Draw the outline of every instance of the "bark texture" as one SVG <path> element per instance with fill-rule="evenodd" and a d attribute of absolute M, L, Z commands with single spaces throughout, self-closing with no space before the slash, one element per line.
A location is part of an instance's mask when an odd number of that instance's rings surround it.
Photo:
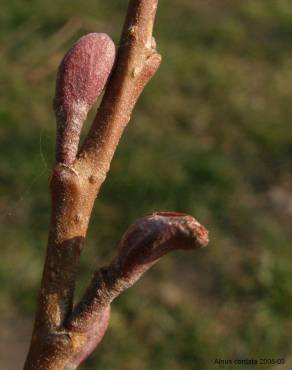
<path fill-rule="evenodd" d="M 77 42 L 65 57 L 61 64 L 58 77 L 55 102 L 57 125 L 56 164 L 50 180 L 50 187 L 52 202 L 51 219 L 45 264 L 39 295 L 39 301 L 29 353 L 24 366 L 24 370 L 74 370 L 83 362 L 102 339 L 109 323 L 111 302 L 122 292 L 130 286 L 163 255 L 175 249 L 184 249 L 191 250 L 206 246 L 208 242 L 208 232 L 192 216 L 176 213 L 158 213 L 139 219 L 130 227 L 121 240 L 116 257 L 108 266 L 97 269 L 82 299 L 73 307 L 74 289 L 77 269 L 91 213 L 96 197 L 109 169 L 112 158 L 123 131 L 129 121 L 133 109 L 139 96 L 160 65 L 161 59 L 155 48 L 155 44 L 152 33 L 158 0 L 130 0 L 117 56 L 113 69 L 114 47 L 107 35 L 99 34 L 88 35 Z M 79 137 L 82 126 L 88 111 L 107 82 L 104 96 L 93 123 L 82 147 L 78 152 Z M 95 71 L 97 58 L 103 63 L 103 69 L 99 75 Z M 98 46 L 94 42 L 102 42 Z"/>

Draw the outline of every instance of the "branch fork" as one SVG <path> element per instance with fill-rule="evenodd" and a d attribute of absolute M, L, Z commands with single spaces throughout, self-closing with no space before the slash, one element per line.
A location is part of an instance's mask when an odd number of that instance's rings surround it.
<path fill-rule="evenodd" d="M 152 266 L 164 255 L 176 249 L 192 250 L 204 247 L 208 244 L 208 231 L 191 216 L 185 214 L 166 212 L 155 213 L 139 219 L 129 228 L 122 238 L 118 247 L 116 256 L 109 265 L 96 270 L 87 289 L 79 302 L 73 305 L 76 274 L 78 269 L 80 255 L 85 238 L 91 213 L 96 197 L 109 169 L 111 161 L 123 131 L 130 119 L 131 114 L 138 98 L 146 85 L 159 68 L 161 57 L 156 50 L 156 44 L 152 34 L 158 0 L 130 0 L 118 52 L 116 57 L 114 44 L 107 35 L 94 33 L 82 37 L 65 56 L 60 65 L 54 102 L 57 123 L 56 162 L 50 181 L 50 187 L 52 198 L 52 210 L 46 258 L 39 296 L 39 301 L 30 350 L 23 370 L 74 370 L 86 359 L 102 339 L 107 329 L 110 317 L 110 307 L 113 300 L 126 289 L 130 287 Z M 88 112 L 104 89 L 104 96 L 90 130 L 81 148 L 79 148 L 80 133 Z"/>

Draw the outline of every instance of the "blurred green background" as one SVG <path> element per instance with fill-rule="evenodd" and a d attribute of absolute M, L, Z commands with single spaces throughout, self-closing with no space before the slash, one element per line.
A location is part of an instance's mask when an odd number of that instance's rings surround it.
<path fill-rule="evenodd" d="M 192 214 L 210 229 L 211 243 L 207 249 L 191 253 L 175 253 L 163 259 L 132 288 L 114 302 L 110 327 L 101 345 L 81 369 L 126 370 L 210 370 L 224 367 L 213 364 L 216 358 L 285 358 L 288 363 L 292 353 L 292 271 L 291 267 L 292 213 L 292 0 L 160 0 L 155 32 L 159 50 L 163 56 L 162 66 L 141 97 L 113 160 L 110 173 L 97 200 L 80 269 L 78 292 L 83 290 L 95 266 L 109 261 L 123 232 L 138 217 L 157 210 L 175 210 Z M 117 44 L 126 8 L 126 1 L 92 0 L 52 1 L 30 0 L 1 0 L 0 15 L 0 121 L 0 163 L 1 189 L 0 200 L 1 246 L 0 269 L 0 337 L 1 370 L 19 370 L 28 344 L 44 256 L 48 227 L 50 203 L 47 185 L 54 156 L 55 122 L 51 107 L 57 66 L 66 50 L 79 36 L 92 31 L 108 32 Z M 261 365 L 260 369 L 271 369 L 269 365 Z M 292 369 L 291 365 L 275 367 Z M 228 369 L 239 368 L 229 364 Z"/>

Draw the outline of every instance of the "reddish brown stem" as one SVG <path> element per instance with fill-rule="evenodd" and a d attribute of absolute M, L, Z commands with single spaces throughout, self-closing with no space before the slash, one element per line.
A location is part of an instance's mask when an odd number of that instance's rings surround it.
<path fill-rule="evenodd" d="M 120 243 L 117 255 L 109 266 L 97 270 L 93 276 L 91 283 L 84 296 L 74 310 L 71 316 L 67 321 L 67 325 L 71 330 L 86 331 L 92 326 L 96 319 L 95 317 L 101 314 L 118 295 L 131 286 L 152 266 L 164 255 L 174 250 L 180 249 L 187 250 L 193 250 L 204 247 L 208 244 L 208 232 L 200 223 L 191 216 L 185 214 L 173 213 L 156 213 L 137 220 L 128 230 L 123 237 Z"/>
<path fill-rule="evenodd" d="M 73 370 L 85 359 L 103 337 L 108 324 L 110 303 L 119 293 L 130 286 L 158 259 L 164 254 L 173 249 L 193 249 L 207 244 L 207 235 L 205 229 L 189 216 L 163 213 L 139 220 L 127 232 L 120 245 L 118 255 L 108 268 L 98 269 L 82 301 L 73 309 L 74 286 L 83 242 L 85 238 L 91 213 L 96 197 L 109 169 L 111 161 L 122 133 L 130 118 L 132 111 L 139 96 L 160 65 L 161 58 L 155 49 L 152 32 L 158 0 L 130 0 L 116 63 L 97 114 L 79 155 L 75 158 L 79 137 L 75 135 L 70 146 L 70 136 L 66 130 L 58 132 L 57 157 L 62 163 L 56 165 L 51 176 L 50 185 L 52 200 L 52 212 L 45 266 L 39 296 L 39 301 L 30 350 L 23 370 Z M 67 95 L 61 90 L 58 102 L 67 105 Z M 82 81 L 82 74 L 75 71 L 79 79 L 69 78 L 70 82 Z M 78 121 L 78 133 L 81 126 Z"/>
<path fill-rule="evenodd" d="M 153 50 L 149 47 L 150 43 L 157 4 L 157 0 L 132 0 L 129 4 L 127 17 L 125 23 L 116 65 L 104 96 L 101 106 L 79 157 L 74 163 L 56 165 L 51 178 L 52 213 L 46 259 L 39 297 L 39 302 L 30 350 L 25 365 L 25 370 L 34 370 L 64 369 L 66 362 L 77 350 L 74 336 L 64 330 L 64 321 L 71 313 L 75 282 L 82 242 L 86 235 L 88 224 L 95 198 L 109 168 L 111 160 L 120 137 L 126 124 L 129 120 L 132 110 L 138 97 L 159 66 L 160 59 Z"/>

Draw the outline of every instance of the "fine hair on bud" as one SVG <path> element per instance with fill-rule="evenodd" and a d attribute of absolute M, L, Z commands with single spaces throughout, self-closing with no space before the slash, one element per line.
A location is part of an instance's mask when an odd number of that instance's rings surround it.
<path fill-rule="evenodd" d="M 113 67 L 115 59 L 115 45 L 109 36 L 103 33 L 91 33 L 80 38 L 66 54 L 61 62 L 58 72 L 54 102 L 54 108 L 56 116 L 57 124 L 56 161 L 69 165 L 75 160 L 78 150 L 81 130 L 84 122 L 89 111 L 102 92 L 107 82 Z"/>

